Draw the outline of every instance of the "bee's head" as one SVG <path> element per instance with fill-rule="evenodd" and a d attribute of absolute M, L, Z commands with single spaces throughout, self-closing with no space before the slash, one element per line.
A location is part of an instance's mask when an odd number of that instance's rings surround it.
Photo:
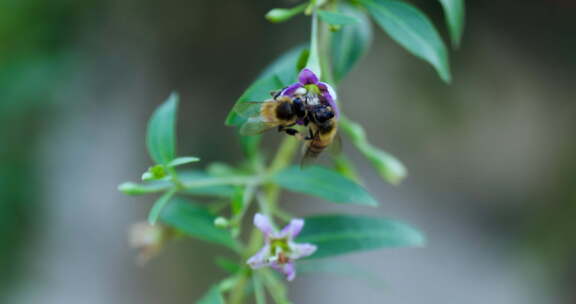
<path fill-rule="evenodd" d="M 321 106 L 315 107 L 313 111 L 314 118 L 317 123 L 321 124 L 325 123 L 331 119 L 334 118 L 335 114 L 333 109 L 330 106 L 322 105 Z"/>

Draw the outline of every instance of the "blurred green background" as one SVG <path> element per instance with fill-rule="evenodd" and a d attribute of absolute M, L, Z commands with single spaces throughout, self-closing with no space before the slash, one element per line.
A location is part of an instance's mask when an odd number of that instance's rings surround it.
<path fill-rule="evenodd" d="M 0 303 L 189 303 L 199 298 L 205 289 L 224 274 L 208 262 L 219 249 L 196 241 L 174 243 L 144 268 L 134 264 L 135 251 L 129 248 L 126 232 L 132 223 L 143 220 L 153 198 L 126 198 L 116 191 L 116 185 L 125 180 L 135 180 L 150 164 L 144 145 L 145 123 L 154 108 L 174 89 L 181 94 L 182 103 L 179 115 L 179 149 L 182 155 L 197 155 L 205 161 L 238 161 L 241 155 L 233 130 L 222 125 L 229 108 L 265 65 L 288 48 L 308 40 L 308 20 L 301 17 L 281 25 L 269 24 L 263 17 L 269 8 L 294 5 L 293 1 L 244 1 L 28 0 L 4 0 L 0 2 Z M 339 259 L 343 263 L 355 263 L 375 271 L 385 283 L 375 289 L 347 278 L 319 275 L 303 275 L 289 286 L 295 303 L 351 303 L 361 297 L 364 303 L 576 303 L 576 258 L 576 140 L 576 2 L 570 0 L 480 1 L 467 2 L 467 24 L 461 49 L 451 55 L 454 78 L 452 86 L 443 85 L 430 66 L 405 52 L 378 29 L 373 49 L 338 89 L 345 113 L 365 125 L 372 142 L 398 156 L 409 168 L 410 176 L 399 188 L 385 185 L 346 142 L 343 149 L 359 162 L 368 187 L 383 204 L 377 211 L 336 206 L 295 195 L 286 195 L 283 203 L 299 215 L 323 211 L 373 213 L 406 220 L 426 232 L 430 245 L 424 249 L 401 249 L 364 253 Z M 432 16 L 435 24 L 444 29 L 442 11 L 437 1 L 412 1 Z"/>

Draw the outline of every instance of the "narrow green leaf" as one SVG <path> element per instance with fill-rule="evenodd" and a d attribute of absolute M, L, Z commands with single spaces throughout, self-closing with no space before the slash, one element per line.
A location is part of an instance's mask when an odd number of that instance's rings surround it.
<path fill-rule="evenodd" d="M 198 304 L 225 304 L 225 302 L 222 294 L 220 288 L 219 284 L 212 286 L 209 290 L 197 303 Z"/>
<path fill-rule="evenodd" d="M 152 208 L 149 213 L 148 220 L 148 221 L 151 225 L 155 224 L 163 209 L 174 195 L 177 191 L 174 189 L 172 189 L 163 194 L 154 204 Z"/>
<path fill-rule="evenodd" d="M 281 89 L 297 81 L 297 63 L 304 49 L 301 45 L 290 50 L 281 56 L 268 66 L 241 96 L 235 103 L 239 103 L 249 101 L 263 101 L 271 98 L 270 92 Z M 239 116 L 233 111 L 230 111 L 227 117 L 225 124 L 229 126 L 234 126 L 242 124 L 246 119 Z"/>
<path fill-rule="evenodd" d="M 230 290 L 235 287 L 240 279 L 238 276 L 231 276 L 221 281 L 219 285 L 221 293 L 222 292 L 226 292 Z"/>
<path fill-rule="evenodd" d="M 207 172 L 210 176 L 217 177 L 226 177 L 235 176 L 239 174 L 239 170 L 233 167 L 228 164 L 221 162 L 211 162 L 206 169 L 206 174 Z"/>
<path fill-rule="evenodd" d="M 333 157 L 334 165 L 334 169 L 339 173 L 347 178 L 359 184 L 362 184 L 355 165 L 354 163 L 350 161 L 348 157 L 343 153 L 339 153 Z"/>
<path fill-rule="evenodd" d="M 216 177 L 209 174 L 203 171 L 193 170 L 188 170 L 179 172 L 178 176 L 181 181 L 185 184 L 197 184 L 198 186 L 191 187 L 187 187 L 182 193 L 193 195 L 202 196 L 224 197 L 225 198 L 230 197 L 234 191 L 234 187 L 230 185 L 220 184 L 222 185 L 210 185 L 212 184 L 216 184 L 218 181 L 227 179 L 224 177 Z"/>
<path fill-rule="evenodd" d="M 439 0 L 441 3 L 444 11 L 445 17 L 446 22 L 450 32 L 451 41 L 454 48 L 458 48 L 460 44 L 463 32 L 465 20 L 465 7 L 464 0 Z"/>
<path fill-rule="evenodd" d="M 283 86 L 287 86 L 297 81 L 297 76 L 299 71 L 297 68 L 297 64 L 302 54 L 306 49 L 303 45 L 299 45 L 289 50 L 284 53 L 265 68 L 258 77 L 259 79 L 268 77 L 273 76 L 277 76 Z M 281 89 L 280 87 L 275 89 Z"/>
<path fill-rule="evenodd" d="M 167 166 L 170 167 L 174 167 L 190 163 L 200 161 L 200 159 L 196 157 L 180 157 L 175 159 L 174 159 L 170 162 L 169 162 Z"/>
<path fill-rule="evenodd" d="M 355 146 L 372 164 L 383 179 L 395 185 L 399 184 L 407 175 L 407 171 L 402 163 L 392 155 L 373 146 L 369 143 L 364 130 L 361 125 L 350 120 L 346 117 L 342 116 L 339 122 L 340 128 L 351 140 Z"/>
<path fill-rule="evenodd" d="M 236 237 L 241 233 L 242 226 L 242 222 L 243 218 L 255 196 L 257 186 L 253 184 L 243 187 L 237 187 L 236 191 L 231 197 L 230 210 L 231 208 L 232 217 L 230 222 L 233 236 Z"/>
<path fill-rule="evenodd" d="M 238 264 L 237 261 L 235 261 L 225 257 L 216 257 L 215 262 L 215 264 L 221 268 L 222 269 L 230 273 L 230 274 L 234 274 L 241 270 L 242 269 L 242 265 Z"/>
<path fill-rule="evenodd" d="M 318 246 L 317 252 L 310 257 L 313 258 L 319 258 L 344 254 L 353 252 L 360 251 L 384 248 L 413 246 L 423 246 L 425 241 L 423 235 L 417 230 L 402 222 L 383 218 L 354 215 L 324 215 L 306 218 L 304 228 L 297 241 L 313 243 Z"/>
<path fill-rule="evenodd" d="M 199 170 L 183 170 L 178 173 L 178 180 L 186 187 L 180 192 L 187 194 L 200 196 L 221 197 L 228 198 L 234 191 L 233 185 L 237 184 L 243 181 L 244 177 L 234 176 L 215 176 Z M 148 181 L 141 184 L 130 182 L 124 183 L 118 186 L 118 190 L 128 195 L 138 195 L 154 193 L 164 191 L 173 187 L 174 183 L 168 179 Z"/>
<path fill-rule="evenodd" d="M 237 250 L 238 245 L 227 230 L 219 229 L 213 225 L 216 216 L 212 214 L 206 209 L 196 204 L 194 204 L 180 198 L 173 198 L 170 202 L 164 209 L 161 214 L 160 219 L 162 222 L 183 232 L 190 236 L 206 241 L 226 246 L 232 249 Z"/>
<path fill-rule="evenodd" d="M 146 141 L 148 150 L 150 156 L 156 163 L 166 165 L 175 158 L 176 142 L 175 137 L 176 115 L 178 103 L 178 96 L 176 93 L 172 93 L 168 99 L 160 106 L 156 110 L 153 114 L 148 124 Z"/>
<path fill-rule="evenodd" d="M 266 297 L 264 289 L 263 284 L 259 276 L 253 276 L 254 293 L 255 295 L 256 304 L 266 304 Z"/>
<path fill-rule="evenodd" d="M 300 71 L 306 67 L 306 64 L 308 60 L 310 53 L 309 49 L 304 48 L 301 52 L 297 62 L 297 71 Z M 295 75 L 294 75 L 295 77 L 297 76 Z"/>
<path fill-rule="evenodd" d="M 430 63 L 437 71 L 441 79 L 447 83 L 451 81 L 448 56 L 446 47 L 440 36 L 432 23 L 425 14 L 412 5 L 405 2 L 393 0 L 360 0 L 383 30 L 387 32 L 393 39 L 414 55 Z"/>
<path fill-rule="evenodd" d="M 361 151 L 364 155 L 373 165 L 376 169 L 380 176 L 385 180 L 389 182 L 394 185 L 400 184 L 402 180 L 406 177 L 407 173 L 405 167 L 400 161 L 390 154 L 386 152 L 371 146 L 364 146 Z"/>
<path fill-rule="evenodd" d="M 348 15 L 343 13 L 323 10 L 319 10 L 318 13 L 319 17 L 325 22 L 332 25 L 346 25 L 358 23 L 361 21 L 359 20 L 353 16 Z"/>
<path fill-rule="evenodd" d="M 373 39 L 373 35 L 372 26 L 368 17 L 366 14 L 348 5 L 342 5 L 341 11 L 355 18 L 359 22 L 344 27 L 333 34 L 331 47 L 332 57 L 333 72 L 336 82 L 340 82 L 356 64 L 368 51 Z"/>
<path fill-rule="evenodd" d="M 328 201 L 336 203 L 353 204 L 377 206 L 378 202 L 363 188 L 349 179 L 334 171 L 316 166 L 303 169 L 296 167 L 291 167 L 280 172 L 273 176 L 272 180 L 284 188 L 296 192 L 298 192 L 322 198 Z"/>
<path fill-rule="evenodd" d="M 155 179 L 154 175 L 149 171 L 147 171 L 143 173 L 141 177 L 142 181 L 150 181 Z"/>
<path fill-rule="evenodd" d="M 119 191 L 127 195 L 141 195 L 154 193 L 163 191 L 168 189 L 171 185 L 166 182 L 155 182 L 140 184 L 132 182 L 126 182 L 119 185 L 118 188 Z"/>
<path fill-rule="evenodd" d="M 246 189 L 247 188 L 241 187 L 237 187 L 233 193 L 231 197 L 231 209 L 232 215 L 238 215 L 242 210 L 244 206 L 244 196 Z"/>
<path fill-rule="evenodd" d="M 290 304 L 292 303 L 288 300 L 286 287 L 283 282 L 284 281 L 279 280 L 275 273 L 272 272 L 268 269 L 262 269 L 257 271 L 260 274 L 267 289 L 276 304 Z"/>
<path fill-rule="evenodd" d="M 305 10 L 308 5 L 308 3 L 304 3 L 302 4 L 292 8 L 287 9 L 283 8 L 276 8 L 269 11 L 265 16 L 267 20 L 274 23 L 278 23 L 286 21 L 301 13 Z"/>

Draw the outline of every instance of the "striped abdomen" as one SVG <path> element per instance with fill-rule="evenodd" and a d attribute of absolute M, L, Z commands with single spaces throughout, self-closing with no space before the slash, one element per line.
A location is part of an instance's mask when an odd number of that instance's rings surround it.
<path fill-rule="evenodd" d="M 306 153 L 306 157 L 316 158 L 319 154 L 323 151 L 332 143 L 337 132 L 336 124 L 333 123 L 323 128 L 319 128 L 315 131 L 319 133 L 313 139 L 309 141 Z"/>

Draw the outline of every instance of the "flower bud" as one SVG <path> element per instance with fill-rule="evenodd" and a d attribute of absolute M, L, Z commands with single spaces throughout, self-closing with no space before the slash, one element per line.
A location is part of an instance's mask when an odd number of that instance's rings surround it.
<path fill-rule="evenodd" d="M 151 167 L 145 172 L 143 173 L 142 178 L 143 181 L 157 180 L 166 177 L 167 174 L 164 166 L 162 165 L 156 165 L 152 167 Z"/>
<path fill-rule="evenodd" d="M 228 227 L 230 223 L 229 222 L 226 218 L 222 217 L 217 217 L 214 221 L 214 225 L 218 228 L 224 229 Z"/>
<path fill-rule="evenodd" d="M 302 12 L 306 9 L 307 3 L 288 9 L 282 8 L 276 8 L 269 11 L 265 16 L 267 20 L 274 23 L 278 23 L 286 21 L 290 19 L 296 15 Z"/>

